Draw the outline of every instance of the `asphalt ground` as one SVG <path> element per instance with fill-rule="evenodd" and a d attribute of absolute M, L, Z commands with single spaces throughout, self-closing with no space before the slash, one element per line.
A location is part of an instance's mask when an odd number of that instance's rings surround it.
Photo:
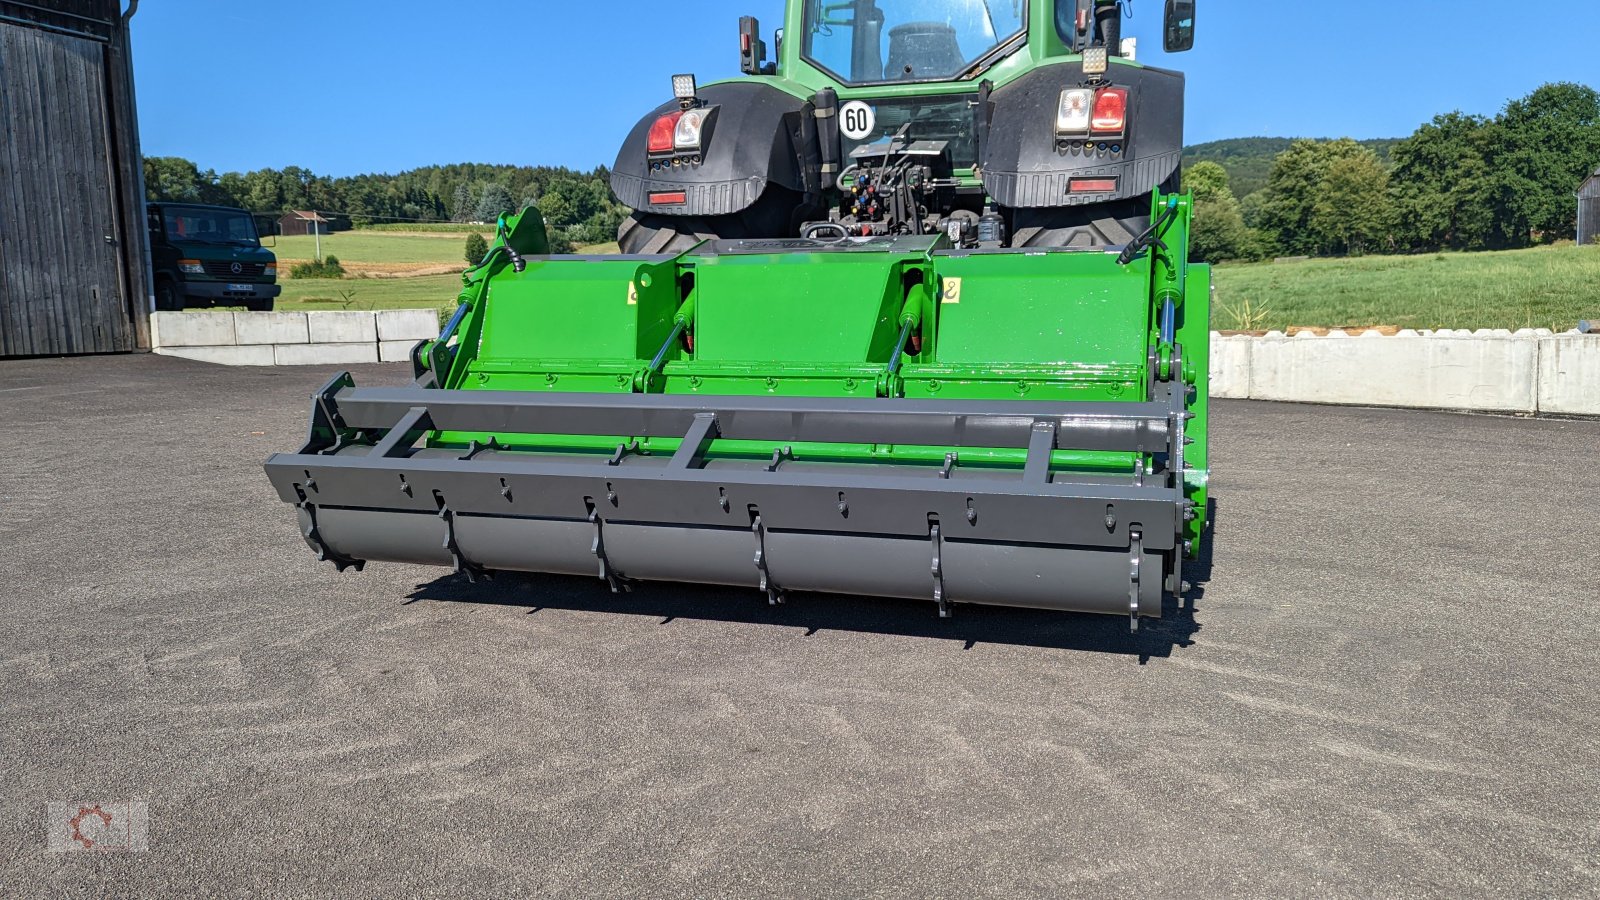
<path fill-rule="evenodd" d="M 314 560 L 260 469 L 266 455 L 299 446 L 311 391 L 330 373 L 309 369 L 235 370 L 148 356 L 0 363 L 0 893 L 8 897 L 131 894 L 686 896 L 1591 896 L 1600 891 L 1600 616 L 1600 423 L 1218 402 L 1213 426 L 1218 517 L 1208 576 L 1192 613 L 1132 638 L 1121 620 L 976 607 L 940 622 L 930 604 L 805 595 L 774 611 L 751 592 L 650 584 L 620 598 L 588 579 L 510 576 L 476 588 L 443 571 L 385 564 L 342 576 Z M 47 803 L 148 802 L 147 853 L 46 852 Z M 398 366 L 358 370 L 361 383 L 402 382 Z"/>

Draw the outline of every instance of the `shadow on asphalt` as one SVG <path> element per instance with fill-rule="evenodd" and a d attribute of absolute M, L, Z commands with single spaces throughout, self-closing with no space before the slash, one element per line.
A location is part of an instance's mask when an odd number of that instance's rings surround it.
<path fill-rule="evenodd" d="M 469 583 L 464 576 L 452 574 L 420 586 L 407 600 L 526 607 L 531 615 L 549 609 L 652 617 L 665 626 L 680 619 L 805 628 L 807 637 L 825 631 L 868 633 L 961 642 L 969 650 L 983 643 L 1138 656 L 1141 662 L 1171 656 L 1174 649 L 1193 645 L 1192 636 L 1201 629 L 1196 610 L 1211 576 L 1212 528 L 1206 532 L 1199 559 L 1186 565 L 1184 575 L 1193 585 L 1182 607 L 1169 595 L 1164 618 L 1158 621 L 1144 620 L 1138 633 L 1132 633 L 1125 618 L 1015 608 L 959 605 L 952 619 L 940 620 L 931 602 L 821 594 L 792 593 L 784 605 L 769 606 L 761 594 L 750 589 L 640 582 L 629 591 L 615 594 L 599 579 L 570 576 L 499 573 L 492 580 Z M 1216 504 L 1212 504 L 1212 523 L 1216 523 Z"/>

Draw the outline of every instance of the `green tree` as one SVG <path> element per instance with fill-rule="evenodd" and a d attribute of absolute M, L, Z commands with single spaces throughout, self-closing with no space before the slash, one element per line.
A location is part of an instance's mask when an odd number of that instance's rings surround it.
<path fill-rule="evenodd" d="M 200 202 L 202 198 L 201 175 L 196 165 L 191 161 L 176 157 L 146 157 L 143 161 L 144 177 L 148 200 L 152 202 Z"/>
<path fill-rule="evenodd" d="M 457 223 L 465 223 L 471 221 L 475 213 L 475 205 L 472 199 L 472 193 L 469 186 L 463 182 L 456 186 L 451 204 L 451 221 Z"/>
<path fill-rule="evenodd" d="M 1311 229 L 1323 250 L 1358 255 L 1371 251 L 1391 249 L 1394 226 L 1393 206 L 1390 197 L 1388 171 L 1373 152 L 1361 147 L 1359 153 L 1332 160 L 1322 180 L 1313 211 Z"/>
<path fill-rule="evenodd" d="M 285 209 L 286 205 L 279 176 L 276 171 L 269 169 L 263 169 L 247 173 L 243 178 L 243 195 L 242 200 L 246 208 L 259 212 L 279 212 Z"/>
<path fill-rule="evenodd" d="M 1600 92 L 1586 86 L 1570 83 L 1545 84 L 1523 99 L 1512 101 L 1497 120 L 1501 142 L 1495 161 L 1498 202 L 1502 209 L 1501 231 L 1505 242 L 1515 247 L 1537 240 L 1548 241 L 1573 235 L 1576 224 L 1574 192 L 1600 158 Z"/>
<path fill-rule="evenodd" d="M 551 189 L 541 197 L 539 208 L 547 223 L 553 227 L 566 227 L 577 223 L 578 210 L 577 205 L 568 199 L 566 195 L 559 189 Z"/>
<path fill-rule="evenodd" d="M 1190 236 L 1192 252 L 1197 260 L 1208 262 L 1245 258 L 1251 255 L 1253 241 L 1244 221 L 1239 202 L 1230 189 L 1228 172 L 1219 163 L 1204 161 L 1184 169 L 1183 188 L 1195 195 L 1194 218 Z"/>
<path fill-rule="evenodd" d="M 476 266 L 482 262 L 488 251 L 488 244 L 483 235 L 477 232 L 473 232 L 466 238 L 465 249 L 465 259 L 469 265 Z"/>
<path fill-rule="evenodd" d="M 1339 160 L 1372 153 L 1353 140 L 1347 138 L 1333 141 L 1298 140 L 1274 162 L 1259 215 L 1260 228 L 1274 251 L 1280 255 L 1315 254 L 1323 249 L 1324 243 L 1315 226 L 1316 209 L 1331 167 Z"/>
<path fill-rule="evenodd" d="M 475 211 L 475 220 L 487 223 L 494 223 L 502 213 L 511 212 L 514 201 L 512 195 L 504 185 L 497 183 L 489 183 L 484 187 Z"/>
<path fill-rule="evenodd" d="M 1500 216 L 1492 157 L 1501 141 L 1499 127 L 1485 118 L 1454 112 L 1436 117 L 1394 148 L 1391 182 L 1399 241 L 1412 250 L 1456 249 L 1476 250 L 1489 248 L 1495 240 L 1497 220 Z"/>

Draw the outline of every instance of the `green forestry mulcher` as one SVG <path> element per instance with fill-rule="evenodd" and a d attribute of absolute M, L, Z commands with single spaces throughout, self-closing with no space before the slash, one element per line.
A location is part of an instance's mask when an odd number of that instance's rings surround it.
<path fill-rule="evenodd" d="M 599 576 L 617 590 L 644 579 L 750 586 L 775 604 L 794 591 L 929 599 L 943 616 L 963 602 L 1160 618 L 1206 528 L 1209 268 L 1187 261 L 1191 200 L 1178 192 L 1183 76 L 1138 64 L 1120 35 L 1121 5 L 1097 0 L 792 0 L 772 64 L 753 19 L 740 27 L 744 77 L 700 88 L 689 75 L 673 79 L 676 98 L 645 118 L 627 139 L 612 175 L 617 197 L 639 211 L 622 227 L 623 256 L 551 256 L 539 211 L 504 217 L 487 258 L 465 275 L 459 308 L 439 339 L 416 347 L 414 386 L 364 389 L 340 375 L 315 396 L 307 445 L 266 463 L 280 497 L 295 506 L 307 544 L 342 570 L 373 560 L 442 565 L 474 577 L 502 570 Z M 1164 33 L 1169 51 L 1193 42 L 1194 2 L 1168 0 Z"/>

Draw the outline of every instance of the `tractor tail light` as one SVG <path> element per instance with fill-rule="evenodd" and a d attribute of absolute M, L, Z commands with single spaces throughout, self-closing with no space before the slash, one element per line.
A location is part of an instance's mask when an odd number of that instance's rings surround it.
<path fill-rule="evenodd" d="M 1093 134 L 1122 134 L 1126 127 L 1129 92 L 1124 88 L 1104 88 L 1097 94 L 1094 106 L 1091 127 Z"/>
<path fill-rule="evenodd" d="M 681 111 L 667 114 L 659 118 L 652 125 L 649 131 L 647 144 L 649 154 L 669 154 L 673 152 L 675 145 L 674 137 L 679 121 L 683 115 Z"/>

